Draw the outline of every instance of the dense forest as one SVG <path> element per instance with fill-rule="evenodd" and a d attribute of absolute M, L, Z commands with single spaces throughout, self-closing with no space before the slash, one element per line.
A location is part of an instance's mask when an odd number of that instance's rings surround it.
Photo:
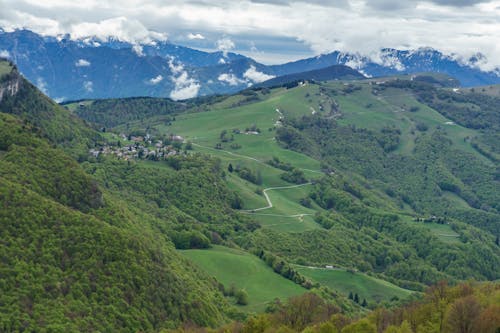
<path fill-rule="evenodd" d="M 160 219 L 144 210 L 136 210 L 106 188 L 102 188 L 67 152 L 74 153 L 79 151 L 81 134 L 86 146 L 100 141 L 99 135 L 71 116 L 67 111 L 50 102 L 21 78 L 21 95 L 10 96 L 0 103 L 0 110 L 13 114 L 0 113 L 0 201 L 1 243 L 0 250 L 2 261 L 0 277 L 0 330 L 5 332 L 24 331 L 58 332 L 79 331 L 125 331 L 129 332 L 159 330 L 164 327 L 174 327 L 187 320 L 206 326 L 220 325 L 230 311 L 217 283 L 177 253 L 172 242 L 156 232 Z"/>
<path fill-rule="evenodd" d="M 117 99 L 107 99 L 91 101 L 90 102 L 84 101 L 69 102 L 64 104 L 76 104 L 74 112 L 83 119 L 103 127 L 113 127 L 124 122 L 139 120 L 155 116 L 172 114 L 180 112 L 186 109 L 188 105 L 184 103 L 176 103 L 169 99 L 162 99 L 142 97 L 133 97 L 135 98 Z"/>

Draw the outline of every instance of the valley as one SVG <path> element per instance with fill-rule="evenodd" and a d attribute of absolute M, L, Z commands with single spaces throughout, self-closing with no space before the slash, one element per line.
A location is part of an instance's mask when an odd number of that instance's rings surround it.
<path fill-rule="evenodd" d="M 433 287 L 445 280 L 453 286 L 467 280 L 492 281 L 500 279 L 498 161 L 495 156 L 496 99 L 483 100 L 473 92 L 456 92 L 448 87 L 449 76 L 427 74 L 362 80 L 300 81 L 269 87 L 249 88 L 233 95 L 208 97 L 179 102 L 149 97 L 78 101 L 57 105 L 26 81 L 9 63 L 1 61 L 0 79 L 21 81 L 19 92 L 10 92 L 0 103 L 1 119 L 0 157 L 2 238 L 15 245 L 0 245 L 3 258 L 16 258 L 15 269 L 3 270 L 0 326 L 4 330 L 20 330 L 19 311 L 32 311 L 25 324 L 34 330 L 53 307 L 59 309 L 53 320 L 64 330 L 108 330 L 126 326 L 129 331 L 157 331 L 173 329 L 187 322 L 200 327 L 218 327 L 232 321 L 250 322 L 293 311 L 303 301 L 330 318 L 359 318 L 425 301 Z M 29 283 L 13 289 L 20 274 L 29 275 Z M 472 118 L 467 112 L 449 113 L 466 107 L 478 114 Z M 42 271 L 51 272 L 47 279 L 36 281 Z M 37 244 L 44 254 L 38 257 L 36 248 L 27 244 Z M 18 232 L 18 221 L 25 223 L 22 234 Z M 38 291 L 26 298 L 33 285 Z M 306 327 L 289 325 L 298 331 Z"/>
<path fill-rule="evenodd" d="M 293 142 L 299 150 L 278 139 L 282 130 L 300 119 L 315 118 L 338 123 L 339 129 L 348 128 L 356 134 L 356 128 L 382 133 L 383 138 L 373 137 L 390 160 L 413 158 L 421 143 L 438 133 L 454 148 L 453 153 L 466 156 L 489 169 L 495 164 L 474 148 L 470 141 L 483 135 L 474 129 L 463 127 L 426 104 L 410 90 L 385 86 L 395 79 L 350 81 L 299 84 L 291 88 L 278 87 L 248 90 L 210 104 L 200 104 L 174 115 L 158 116 L 116 126 L 113 131 L 126 134 L 127 129 L 144 129 L 153 136 L 178 136 L 183 138 L 185 145 L 190 145 L 188 154 L 204 153 L 217 158 L 220 162 L 228 188 L 235 191 L 241 199 L 240 214 L 246 215 L 263 227 L 250 241 L 237 240 L 250 247 L 263 246 L 293 263 L 304 262 L 322 267 L 332 264 L 365 270 L 363 249 L 359 259 L 334 261 L 340 254 L 323 256 L 318 258 L 285 252 L 287 241 L 313 239 L 324 229 L 331 238 L 324 245 L 328 248 L 352 226 L 348 220 L 357 221 L 356 216 L 340 207 L 332 217 L 329 208 L 315 198 L 314 192 L 327 176 L 344 180 L 344 190 L 367 211 L 396 220 L 398 227 L 409 229 L 418 235 L 429 237 L 445 251 L 464 248 L 463 237 L 467 222 L 457 215 L 446 217 L 451 207 L 460 208 L 466 214 L 479 213 L 457 191 L 444 190 L 438 195 L 440 206 L 423 202 L 420 209 L 403 196 L 399 198 L 382 184 L 391 180 L 370 176 L 364 171 L 360 172 L 351 160 L 338 160 L 334 169 L 313 150 L 314 144 L 309 137 L 300 138 L 303 142 Z M 417 279 L 417 284 L 401 279 L 395 271 L 385 275 L 398 265 L 371 263 L 383 278 L 420 291 L 419 283 L 426 281 Z M 351 143 L 341 138 L 340 148 L 343 159 L 349 148 L 358 144 L 355 138 Z M 375 169 L 380 161 L 370 161 L 370 153 L 359 156 L 357 162 L 367 166 L 374 162 Z M 450 177 L 443 169 L 435 180 L 437 184 Z M 416 261 L 425 260 L 415 243 Z M 449 77 L 436 76 L 436 82 L 445 82 Z M 300 184 L 294 184 L 295 178 L 289 178 L 293 169 Z M 403 77 L 401 82 L 412 83 L 413 77 Z M 387 235 L 390 239 L 401 231 L 390 231 Z M 352 264 L 360 259 L 363 264 Z"/>

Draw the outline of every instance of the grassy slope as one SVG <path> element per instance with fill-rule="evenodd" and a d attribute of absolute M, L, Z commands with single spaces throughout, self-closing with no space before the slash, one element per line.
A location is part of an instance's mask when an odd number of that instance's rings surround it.
<path fill-rule="evenodd" d="M 242 195 L 245 210 L 266 206 L 264 197 L 255 193 L 258 188 L 289 185 L 278 177 L 283 172 L 262 163 L 274 156 L 303 170 L 309 178 L 319 177 L 319 162 L 299 153 L 284 149 L 278 145 L 274 139 L 275 131 L 270 129 L 280 116 L 276 108 L 286 117 L 311 114 L 312 110 L 325 113 L 330 109 L 335 99 L 342 113 L 341 124 L 351 124 L 361 127 L 378 130 L 386 126 L 393 126 L 402 130 L 401 142 L 396 152 L 410 154 L 414 147 L 414 140 L 421 134 L 416 128 L 417 123 L 423 123 L 431 130 L 438 126 L 445 127 L 449 138 L 453 141 L 455 147 L 474 154 L 484 160 L 465 138 L 477 135 L 476 131 L 455 124 L 450 125 L 449 120 L 434 110 L 418 102 L 410 93 L 395 89 L 387 89 L 374 96 L 370 82 L 356 83 L 362 89 L 348 94 L 341 93 L 345 85 L 341 82 L 329 82 L 321 87 L 317 85 L 308 85 L 289 90 L 275 89 L 268 95 L 259 94 L 260 101 L 242 106 L 233 106 L 242 99 L 235 95 L 213 106 L 210 111 L 201 113 L 191 113 L 178 116 L 171 126 L 166 126 L 162 123 L 155 126 L 160 132 L 178 134 L 195 143 L 195 150 L 209 153 L 220 158 L 226 164 L 246 166 L 262 174 L 263 184 L 259 186 L 243 181 L 233 174 L 228 177 L 230 187 L 238 191 Z M 306 196 L 308 192 L 306 188 L 268 192 L 274 203 L 275 207 L 258 213 L 285 215 L 280 217 L 276 216 L 254 215 L 263 226 L 282 231 L 298 232 L 318 228 L 310 216 L 302 219 L 283 217 L 286 215 L 305 214 L 313 212 L 299 205 L 300 198 Z M 230 135 L 233 128 L 242 130 L 254 124 L 261 129 L 261 134 L 257 135 L 234 134 L 234 141 L 222 144 L 223 150 L 212 149 L 219 141 L 219 135 L 222 130 L 227 130 Z M 230 148 L 231 143 L 238 143 L 242 148 L 235 150 Z M 409 112 L 410 107 L 418 107 L 418 112 Z M 445 196 L 447 200 L 456 201 L 453 197 Z M 328 90 L 338 92 L 330 95 Z"/>
<path fill-rule="evenodd" d="M 358 272 L 354 273 L 348 272 L 344 270 L 320 268 L 297 267 L 297 270 L 305 276 L 309 277 L 313 280 L 340 292 L 346 296 L 351 292 L 358 294 L 361 301 L 364 297 L 369 304 L 375 302 L 388 301 L 395 297 L 403 299 L 410 295 L 411 291 L 401 288 L 386 281 L 375 278 Z"/>
<path fill-rule="evenodd" d="M 415 222 L 411 216 L 400 216 L 402 220 L 408 223 L 414 224 L 418 223 L 421 227 L 429 230 L 442 241 L 446 243 L 460 243 L 459 234 L 454 231 L 449 224 L 427 223 L 419 222 Z M 457 198 L 461 200 L 463 199 Z"/>
<path fill-rule="evenodd" d="M 263 184 L 258 186 L 241 179 L 235 173 L 226 175 L 229 186 L 240 194 L 244 202 L 244 209 L 253 209 L 266 206 L 265 197 L 256 193 L 257 189 L 289 185 L 279 177 L 282 171 L 263 163 L 274 156 L 297 167 L 302 168 L 308 177 L 319 177 L 320 165 L 318 161 L 299 153 L 284 149 L 276 143 L 274 125 L 281 115 L 275 110 L 278 109 L 287 117 L 296 117 L 322 111 L 326 115 L 336 100 L 343 115 L 339 122 L 345 125 L 351 124 L 361 127 L 378 130 L 386 126 L 394 126 L 402 130 L 401 143 L 396 152 L 400 153 L 411 154 L 414 146 L 414 140 L 422 134 L 415 128 L 419 122 L 428 126 L 430 132 L 438 126 L 446 128 L 448 137 L 452 140 L 455 146 L 467 152 L 477 153 L 464 138 L 468 136 L 475 136 L 477 132 L 460 126 L 447 124 L 449 120 L 434 110 L 420 103 L 410 94 L 402 90 L 388 89 L 376 95 L 372 94 L 372 87 L 367 83 L 357 83 L 362 89 L 349 94 L 330 95 L 324 88 L 340 92 L 345 84 L 333 82 L 320 85 L 309 85 L 288 90 L 282 89 L 273 89 L 269 95 L 258 93 L 260 100 L 251 104 L 236 105 L 244 100 L 241 95 L 232 96 L 216 104 L 202 107 L 207 112 L 179 114 L 169 127 L 158 117 L 152 125 L 162 134 L 177 134 L 194 143 L 194 151 L 209 153 L 221 159 L 223 165 L 246 166 L 262 174 Z M 279 190 L 267 192 L 276 207 L 258 212 L 254 217 L 264 227 L 283 232 L 300 232 L 320 228 L 309 215 L 301 219 L 274 215 L 289 215 L 314 212 L 321 209 L 314 207 L 313 211 L 299 205 L 300 198 L 307 196 L 309 190 L 305 187 L 291 190 Z M 213 148 L 220 141 L 219 136 L 222 130 L 227 130 L 230 137 L 233 129 L 243 130 L 255 124 L 261 130 L 261 134 L 257 135 L 234 134 L 234 141 L 222 144 L 223 150 L 217 150 Z M 423 224 L 422 228 L 428 228 L 444 242 L 451 243 L 459 241 L 449 225 Z M 378 290 L 369 276 L 357 280 L 359 290 L 368 289 Z M 220 250 L 192 251 L 212 262 L 208 257 L 220 257 L 221 253 L 209 254 Z M 406 210 L 394 213 L 413 214 L 408 206 Z M 394 291 L 384 291 L 388 295 L 401 297 Z M 242 145 L 240 149 L 231 149 L 231 143 Z M 418 107 L 418 112 L 409 112 L 410 107 Z M 367 299 L 375 299 L 378 294 L 369 294 Z M 447 198 L 451 201 L 458 198 Z"/>
<path fill-rule="evenodd" d="M 424 223 L 424 227 L 428 228 L 430 230 L 436 235 L 438 236 L 438 238 L 445 242 L 452 243 L 456 243 L 460 242 L 458 236 L 459 238 L 459 234 L 452 230 L 450 226 L 446 224 L 428 223 Z"/>
<path fill-rule="evenodd" d="M 323 92 L 318 85 L 308 85 L 289 90 L 275 89 L 270 95 L 260 96 L 261 101 L 243 106 L 233 107 L 227 103 L 219 105 L 211 111 L 178 116 L 172 126 L 158 125 L 158 129 L 162 132 L 179 134 L 201 146 L 195 146 L 195 150 L 208 152 L 219 157 L 227 164 L 246 166 L 261 172 L 263 180 L 262 188 L 273 186 L 282 186 L 286 184 L 279 177 L 281 171 L 259 163 L 275 156 L 295 166 L 303 169 L 307 176 L 312 177 L 320 175 L 309 170 L 319 171 L 319 163 L 309 157 L 281 148 L 274 140 L 275 131 L 268 130 L 280 116 L 276 109 L 280 110 L 286 117 L 309 114 L 314 110 L 329 110 L 332 103 L 332 95 Z M 485 161 L 485 157 L 477 153 L 464 138 L 476 136 L 478 132 L 456 125 L 450 125 L 449 120 L 434 110 L 418 102 L 410 93 L 394 89 L 387 89 L 376 95 L 372 94 L 372 86 L 367 82 L 358 84 L 362 89 L 349 94 L 341 94 L 344 84 L 340 82 L 333 82 L 323 85 L 326 89 L 338 91 L 333 97 L 338 104 L 343 115 L 340 124 L 349 124 L 377 130 L 387 126 L 394 126 L 402 130 L 401 142 L 396 152 L 410 154 L 414 146 L 414 140 L 421 134 L 416 128 L 417 123 L 423 123 L 431 130 L 438 126 L 445 127 L 449 137 L 453 142 L 455 147 L 474 154 Z M 224 143 L 222 148 L 234 154 L 212 149 L 219 140 L 219 133 L 225 129 L 230 133 L 233 128 L 243 130 L 254 124 L 263 132 L 259 135 L 234 134 L 234 143 L 241 145 L 241 149 L 232 150 L 229 143 Z M 276 191 L 269 194 L 278 202 L 288 202 L 292 205 L 281 205 L 265 212 L 286 215 L 298 213 L 310 213 L 298 204 L 298 200 L 289 200 L 286 196 L 287 191 Z M 250 184 L 242 184 L 232 176 L 229 181 L 234 189 L 241 189 L 246 209 L 262 207 L 263 197 L 254 194 L 256 187 Z M 278 223 L 269 222 L 267 217 L 257 218 L 264 225 L 276 226 Z M 419 107 L 418 112 L 409 112 L 410 107 Z M 238 155 L 243 155 L 260 160 L 256 161 Z M 297 224 L 292 230 L 301 230 Z M 249 186 L 252 190 L 243 190 Z M 286 230 L 282 225 L 280 230 Z"/>
<path fill-rule="evenodd" d="M 362 128 L 380 129 L 386 126 L 394 126 L 400 129 L 402 133 L 402 142 L 396 152 L 410 154 L 414 146 L 414 140 L 418 134 L 416 127 L 417 123 L 423 123 L 430 129 L 440 126 L 445 128 L 455 147 L 459 148 L 467 152 L 472 153 L 484 160 L 484 157 L 477 153 L 464 138 L 476 136 L 478 132 L 461 126 L 456 124 L 451 124 L 449 120 L 434 110 L 418 102 L 411 93 L 403 91 L 399 89 L 387 89 L 381 92 L 376 96 L 371 93 L 372 87 L 367 84 L 361 84 L 362 90 L 343 96 L 339 95 L 337 99 L 340 105 L 343 116 L 339 123 L 344 124 L 352 124 Z M 417 107 L 420 109 L 416 112 L 409 112 L 410 107 Z M 339 89 L 339 84 L 330 84 L 330 88 Z"/>
<path fill-rule="evenodd" d="M 246 290 L 249 296 L 249 305 L 241 307 L 243 310 L 251 312 L 264 310 L 266 304 L 276 298 L 285 299 L 306 292 L 305 289 L 277 274 L 260 259 L 246 252 L 219 246 L 213 248 L 208 250 L 190 250 L 180 251 L 182 253 L 210 274 L 214 276 L 228 289 L 233 283 L 237 288 Z"/>
<path fill-rule="evenodd" d="M 8 74 L 12 71 L 12 67 L 9 63 L 4 61 L 0 61 L 0 78 L 4 75 Z"/>
<path fill-rule="evenodd" d="M 235 174 L 228 176 L 228 183 L 231 188 L 238 190 L 244 201 L 244 209 L 252 209 L 267 206 L 264 196 L 255 193 L 256 188 L 262 188 L 291 185 L 280 178 L 283 171 L 270 166 L 264 163 L 275 156 L 284 161 L 289 162 L 298 168 L 302 168 L 306 176 L 313 178 L 321 175 L 319 162 L 307 156 L 280 147 L 274 139 L 275 131 L 270 129 L 279 118 L 279 114 L 276 109 L 283 110 L 284 114 L 292 114 L 296 116 L 310 113 L 310 106 L 303 96 L 308 93 L 313 96 L 316 109 L 319 109 L 316 93 L 318 86 L 306 86 L 291 90 L 277 89 L 269 96 L 263 96 L 263 101 L 247 105 L 231 108 L 231 103 L 226 102 L 217 104 L 212 111 L 200 113 L 192 113 L 177 116 L 172 126 L 158 125 L 160 132 L 178 134 L 195 143 L 194 150 L 211 154 L 221 159 L 226 166 L 230 163 L 234 166 L 246 166 L 261 173 L 263 181 L 262 185 L 257 186 L 241 179 Z M 299 204 L 299 199 L 308 195 L 308 188 L 301 188 L 292 190 L 277 190 L 268 192 L 272 201 L 276 203 L 276 207 L 259 212 L 263 214 L 284 215 L 280 216 L 254 215 L 255 219 L 265 226 L 278 230 L 296 232 L 318 228 L 312 217 L 296 218 L 284 217 L 288 215 L 315 213 Z M 219 138 L 220 132 L 226 129 L 230 135 L 233 128 L 243 131 L 254 124 L 263 131 L 258 135 L 234 134 L 234 142 L 223 144 L 223 151 L 213 149 Z M 243 147 L 236 150 L 230 148 L 230 143 L 237 143 Z"/>

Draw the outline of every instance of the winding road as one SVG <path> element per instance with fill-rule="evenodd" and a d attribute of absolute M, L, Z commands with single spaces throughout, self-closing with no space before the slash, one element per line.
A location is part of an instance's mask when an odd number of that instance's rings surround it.
<path fill-rule="evenodd" d="M 255 214 L 255 212 L 260 211 L 267 209 L 273 208 L 273 204 L 268 194 L 267 195 L 267 191 L 274 190 L 288 189 L 301 187 L 303 186 L 312 185 L 312 182 L 302 184 L 289 186 L 275 187 L 270 187 L 263 190 L 263 194 L 268 204 L 267 206 L 259 208 L 257 208 L 249 210 L 243 210 L 240 212 L 250 213 Z M 300 214 L 290 215 L 268 214 L 258 214 L 261 215 L 273 216 L 286 217 L 299 217 L 312 215 L 314 214 Z"/>
<path fill-rule="evenodd" d="M 267 192 L 271 190 L 278 190 L 296 188 L 309 185 L 313 183 L 310 182 L 302 184 L 288 186 L 274 187 L 270 187 L 263 190 L 263 194 L 266 200 L 268 205 L 264 207 L 257 208 L 249 210 L 240 210 L 241 213 L 256 215 L 268 216 L 296 218 L 301 218 L 305 216 L 310 216 L 315 215 L 310 213 L 296 214 L 291 215 L 269 214 L 260 214 L 256 212 L 272 208 L 274 207 L 272 202 Z M 249 156 L 243 155 L 220 149 L 204 146 L 196 143 L 192 143 L 192 145 L 202 148 L 225 153 L 233 156 L 248 159 L 254 161 L 258 163 L 268 165 L 265 162 L 255 158 Z M 323 172 L 321 171 L 302 168 L 298 168 L 298 169 L 315 173 L 323 174 Z"/>

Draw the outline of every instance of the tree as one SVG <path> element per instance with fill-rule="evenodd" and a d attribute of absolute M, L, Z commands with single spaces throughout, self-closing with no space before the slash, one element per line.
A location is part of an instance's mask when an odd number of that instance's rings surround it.
<path fill-rule="evenodd" d="M 174 141 L 172 144 L 173 147 L 177 150 L 181 150 L 182 146 L 182 142 L 178 141 Z"/>
<path fill-rule="evenodd" d="M 367 307 L 368 305 L 368 304 L 365 298 L 364 298 L 361 304 L 362 307 Z"/>
<path fill-rule="evenodd" d="M 222 130 L 220 134 L 220 140 L 223 142 L 227 142 L 228 140 L 226 136 L 227 134 L 227 130 Z"/>
<path fill-rule="evenodd" d="M 236 301 L 238 305 L 247 305 L 248 303 L 248 296 L 247 292 L 243 289 L 236 291 L 235 295 Z"/>
<path fill-rule="evenodd" d="M 329 322 L 325 322 L 327 323 L 320 324 L 317 328 L 316 332 L 321 333 L 337 333 L 338 331 L 336 327 L 331 323 Z"/>
<path fill-rule="evenodd" d="M 402 322 L 401 326 L 397 327 L 398 326 L 391 325 L 383 332 L 386 333 L 413 333 L 413 332 L 409 323 L 406 320 Z"/>
<path fill-rule="evenodd" d="M 229 162 L 228 168 L 228 172 L 232 173 L 234 169 L 233 168 L 232 164 L 230 163 Z"/>
<path fill-rule="evenodd" d="M 354 302 L 359 304 L 359 296 L 356 292 L 354 295 L 353 301 L 354 299 Z"/>
<path fill-rule="evenodd" d="M 300 204 L 305 207 L 310 208 L 312 207 L 312 202 L 310 198 L 308 197 L 304 197 L 306 198 L 301 198 L 300 200 Z"/>
<path fill-rule="evenodd" d="M 307 293 L 303 295 L 290 298 L 288 304 L 280 309 L 276 314 L 278 320 L 288 326 L 299 331 L 303 330 L 308 325 L 326 320 L 329 316 L 325 311 L 325 302 L 317 295 L 313 293 Z"/>
<path fill-rule="evenodd" d="M 354 300 L 354 297 L 352 291 L 350 291 L 348 297 L 350 300 Z"/>
<path fill-rule="evenodd" d="M 480 312 L 480 306 L 476 299 L 473 295 L 471 295 L 466 297 L 456 300 L 450 307 L 447 313 L 446 319 L 446 323 L 448 327 L 448 332 L 459 333 L 471 333 L 475 332 L 476 321 L 479 316 Z"/>
<path fill-rule="evenodd" d="M 263 181 L 261 171 L 259 170 L 258 169 L 256 175 L 256 179 L 255 183 L 258 185 L 261 185 Z"/>
<path fill-rule="evenodd" d="M 262 315 L 258 316 L 249 318 L 246 322 L 244 327 L 242 331 L 244 333 L 263 332 L 271 326 L 271 323 L 268 316 Z"/>
<path fill-rule="evenodd" d="M 482 312 L 477 323 L 477 333 L 486 333 L 493 332 L 495 333 L 500 332 L 500 305 L 491 305 Z"/>
<path fill-rule="evenodd" d="M 359 321 L 352 324 L 348 325 L 342 329 L 341 333 L 376 333 L 377 331 L 375 325 L 371 323 L 366 319 L 364 319 Z"/>

